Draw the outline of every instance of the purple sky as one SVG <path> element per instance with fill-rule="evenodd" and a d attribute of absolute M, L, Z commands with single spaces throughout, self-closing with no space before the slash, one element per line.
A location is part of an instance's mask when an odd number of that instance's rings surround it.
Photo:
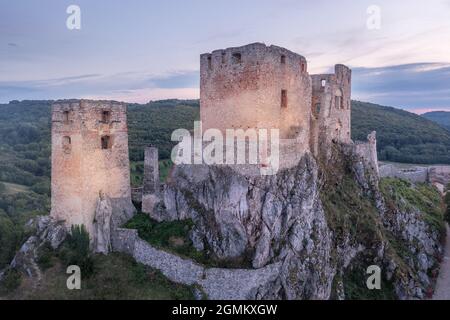
<path fill-rule="evenodd" d="M 199 54 L 216 49 L 256 42 L 279 45 L 304 55 L 308 60 L 310 73 L 331 71 L 334 64 L 343 63 L 354 69 L 353 98 L 402 108 L 417 112 L 433 109 L 450 110 L 450 0 L 430 0 L 426 2 L 417 0 L 342 1 L 262 0 L 229 0 L 225 1 L 177 0 L 159 1 L 137 0 L 124 1 L 116 0 L 4 1 L 0 3 L 0 103 L 15 99 L 101 98 L 135 102 L 167 98 L 198 98 L 198 86 Z M 67 7 L 74 4 L 81 8 L 81 30 L 70 30 L 66 27 Z M 381 29 L 371 30 L 367 29 L 368 9 L 374 3 L 381 9 Z"/>

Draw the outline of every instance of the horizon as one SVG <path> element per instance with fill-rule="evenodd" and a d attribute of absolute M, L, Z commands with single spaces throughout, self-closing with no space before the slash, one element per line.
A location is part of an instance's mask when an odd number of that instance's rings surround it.
<path fill-rule="evenodd" d="M 353 69 L 352 99 L 390 106 L 419 114 L 431 111 L 450 111 L 450 91 L 447 84 L 450 80 L 450 27 L 450 0 L 434 0 L 425 6 L 418 0 L 390 2 L 386 0 L 378 1 L 380 28 L 370 29 L 366 23 L 373 15 L 370 10 L 372 2 L 366 0 L 356 3 L 347 0 L 342 3 L 320 0 L 313 5 L 304 1 L 285 0 L 276 2 L 271 0 L 221 3 L 214 3 L 173 1 L 169 3 L 138 0 L 131 3 L 81 0 L 74 3 L 80 7 L 80 29 L 71 30 L 67 28 L 68 8 L 73 2 L 64 0 L 57 3 L 47 0 L 38 3 L 28 0 L 15 3 L 2 3 L 0 13 L 0 62 L 0 103 L 7 103 L 12 100 L 57 100 L 69 97 L 125 101 L 129 103 L 145 103 L 152 100 L 177 99 L 199 99 L 199 55 L 205 52 L 257 42 L 282 46 L 307 58 L 309 74 L 330 72 L 336 64 L 343 63 Z"/>

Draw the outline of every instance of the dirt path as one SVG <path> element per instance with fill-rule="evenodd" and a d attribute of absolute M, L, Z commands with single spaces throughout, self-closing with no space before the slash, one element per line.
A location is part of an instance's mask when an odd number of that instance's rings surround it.
<path fill-rule="evenodd" d="M 441 266 L 440 273 L 437 282 L 435 293 L 432 300 L 450 300 L 450 229 L 448 225 L 446 227 L 447 231 L 447 235 L 445 247 L 443 260 Z"/>

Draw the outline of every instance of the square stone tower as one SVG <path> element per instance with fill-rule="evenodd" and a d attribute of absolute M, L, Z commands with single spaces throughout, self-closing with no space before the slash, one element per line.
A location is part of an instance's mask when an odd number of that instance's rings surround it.
<path fill-rule="evenodd" d="M 52 107 L 52 184 L 51 215 L 58 220 L 64 220 L 67 227 L 84 224 L 91 235 L 93 234 L 93 225 L 96 207 L 100 193 L 110 198 L 113 209 L 112 223 L 116 226 L 132 216 L 135 210 L 131 201 L 130 177 L 126 105 L 117 102 L 81 100 L 57 101 Z"/>
<path fill-rule="evenodd" d="M 200 111 L 203 130 L 213 128 L 218 129 L 225 133 L 225 129 L 270 129 L 275 128 L 280 130 L 280 138 L 285 139 L 299 139 L 300 142 L 304 141 L 304 149 L 309 151 L 309 142 L 310 110 L 312 93 L 311 84 L 311 79 L 307 71 L 307 63 L 304 57 L 281 47 L 273 46 L 267 46 L 262 43 L 255 43 L 244 46 L 213 51 L 212 53 L 202 54 L 200 60 L 201 81 L 200 86 Z"/>

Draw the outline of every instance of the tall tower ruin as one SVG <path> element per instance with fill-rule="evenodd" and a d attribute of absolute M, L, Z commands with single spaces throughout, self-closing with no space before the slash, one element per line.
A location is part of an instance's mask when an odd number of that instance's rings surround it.
<path fill-rule="evenodd" d="M 312 75 L 312 89 L 311 122 L 311 151 L 316 155 L 325 150 L 319 150 L 320 146 L 326 146 L 333 142 L 351 143 L 351 71 L 348 67 L 339 64 L 335 65 L 335 74 L 324 74 Z"/>
<path fill-rule="evenodd" d="M 93 228 L 96 206 L 99 199 L 106 196 L 111 200 L 113 214 L 112 223 L 116 226 L 134 214 L 134 208 L 131 201 L 130 176 L 128 144 L 128 133 L 126 107 L 123 103 L 104 101 L 73 100 L 56 102 L 52 107 L 52 184 L 51 215 L 58 220 L 65 221 L 67 227 L 74 225 L 85 225 L 89 233 L 93 235 Z"/>

